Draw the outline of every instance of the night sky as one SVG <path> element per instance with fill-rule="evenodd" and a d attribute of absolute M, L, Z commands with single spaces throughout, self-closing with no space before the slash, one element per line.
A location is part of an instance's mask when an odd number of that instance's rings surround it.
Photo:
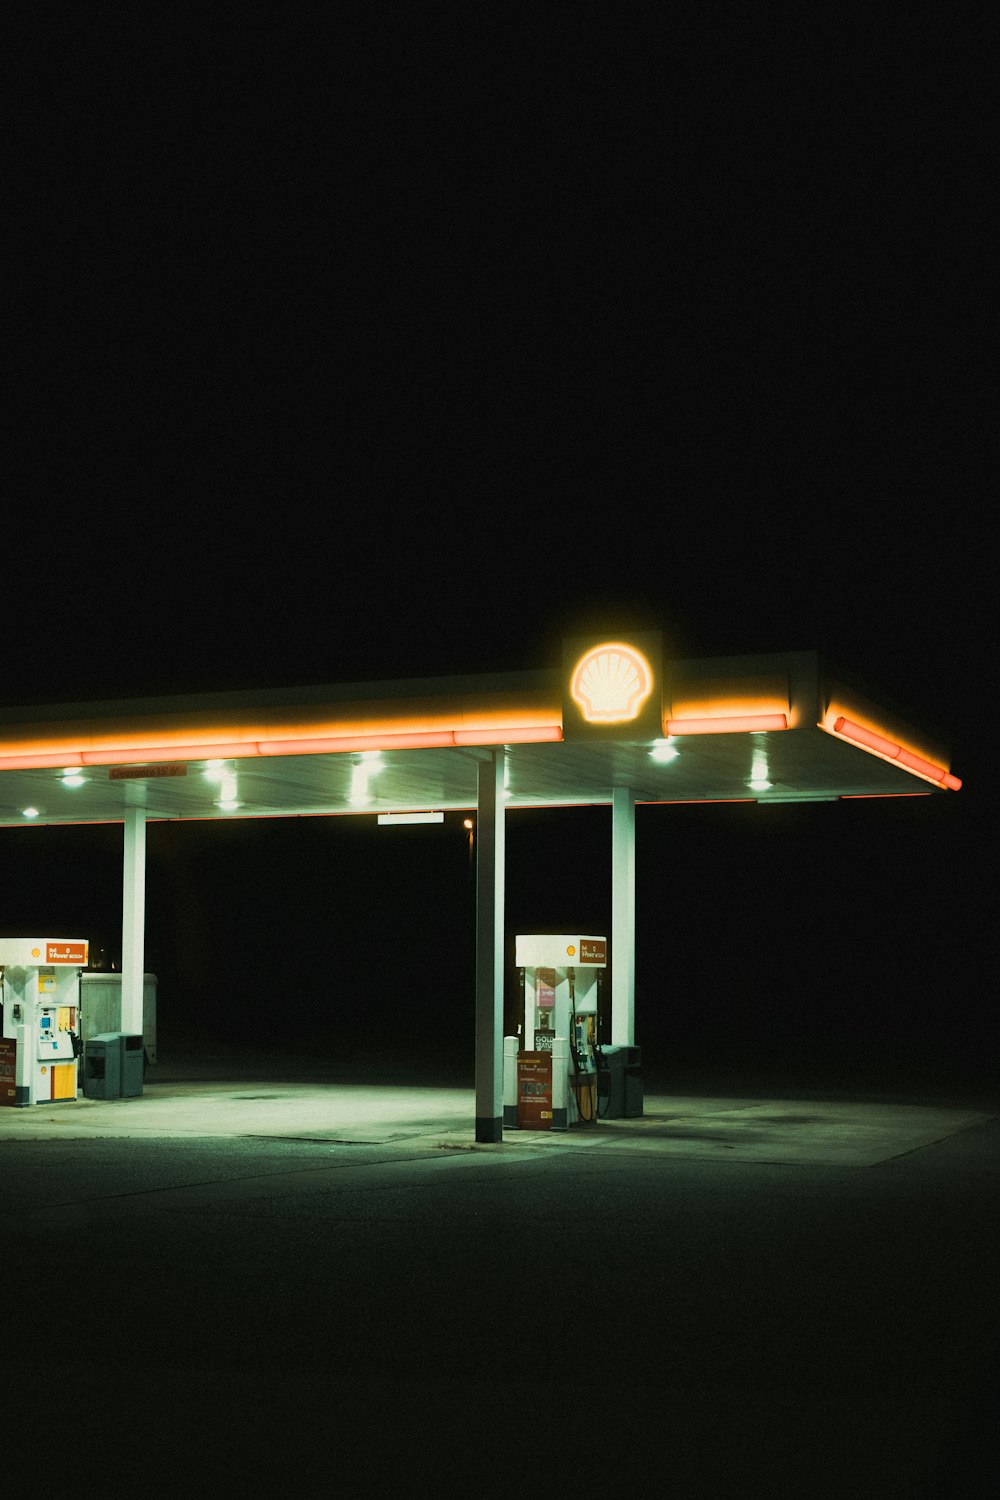
<path fill-rule="evenodd" d="M 871 6 L 369 4 L 230 12 L 185 5 L 35 6 L 16 48 L 14 274 L 8 282 L 8 405 L 16 440 L 7 448 L 1 696 L 8 705 L 554 665 L 562 636 L 596 627 L 662 629 L 668 656 L 818 649 L 945 734 L 966 788 L 954 797 L 805 808 L 662 808 L 639 812 L 639 1038 L 664 1066 L 778 1062 L 801 1080 L 932 1079 L 940 1088 L 990 1075 L 985 718 L 995 593 L 986 537 L 986 331 L 995 324 L 986 211 L 990 137 L 985 16 Z M 149 840 L 148 965 L 161 975 L 162 1032 L 269 1039 L 292 990 L 284 944 L 335 932 L 342 958 L 318 978 L 329 1047 L 364 1048 L 383 1031 L 471 1048 L 472 881 L 461 827 L 399 831 L 391 846 L 362 822 L 156 826 Z M 5 831 L 0 929 L 76 932 L 118 944 L 120 829 Z M 508 931 L 608 928 L 610 813 L 603 809 L 509 819 Z"/>

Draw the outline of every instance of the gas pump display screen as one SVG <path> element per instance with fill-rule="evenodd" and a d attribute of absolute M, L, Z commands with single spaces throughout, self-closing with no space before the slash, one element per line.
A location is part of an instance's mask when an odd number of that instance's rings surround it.
<path fill-rule="evenodd" d="M 51 1017 L 45 1016 L 40 1019 L 40 1025 L 41 1029 L 51 1029 Z"/>

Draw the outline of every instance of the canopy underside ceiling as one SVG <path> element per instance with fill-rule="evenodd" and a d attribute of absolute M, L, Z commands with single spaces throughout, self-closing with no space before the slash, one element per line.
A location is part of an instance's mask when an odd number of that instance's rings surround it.
<path fill-rule="evenodd" d="M 143 775 L 143 767 L 132 767 L 126 780 L 115 767 L 82 767 L 77 785 L 68 784 L 58 768 L 10 771 L 0 774 L 0 825 L 24 825 L 26 808 L 37 808 L 34 824 L 121 821 L 126 807 L 142 805 L 150 819 L 370 814 L 392 811 L 470 809 L 476 805 L 476 764 L 489 750 L 468 747 L 385 750 L 370 759 L 354 753 L 231 758 L 215 764 L 193 761 L 169 774 Z M 629 787 L 640 802 L 690 802 L 737 799 L 766 802 L 833 799 L 840 796 L 929 793 L 937 789 L 923 779 L 817 728 L 779 732 L 682 736 L 672 743 L 678 753 L 669 761 L 656 760 L 648 743 L 603 745 L 561 743 L 517 744 L 506 748 L 506 791 L 508 807 L 609 803 L 615 787 Z M 769 787 L 751 787 L 751 781 L 770 781 Z"/>

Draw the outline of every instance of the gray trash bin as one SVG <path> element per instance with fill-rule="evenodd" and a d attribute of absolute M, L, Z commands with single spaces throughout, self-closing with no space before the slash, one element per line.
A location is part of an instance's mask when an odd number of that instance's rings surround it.
<path fill-rule="evenodd" d="M 598 1068 L 598 1117 L 608 1119 L 641 1117 L 643 1113 L 643 1098 L 641 1072 L 641 1048 L 622 1045 L 610 1045 L 601 1047 Z"/>
<path fill-rule="evenodd" d="M 599 1118 L 614 1119 L 623 1117 L 625 1112 L 625 1054 L 628 1049 L 619 1045 L 602 1046 L 599 1053 L 597 1079 L 598 1101 L 597 1113 Z"/>
<path fill-rule="evenodd" d="M 142 1035 L 121 1034 L 121 1097 L 137 1097 L 143 1094 L 144 1060 L 144 1044 Z"/>
<path fill-rule="evenodd" d="M 83 1067 L 83 1097 L 99 1099 L 118 1099 L 122 1094 L 122 1067 L 121 1062 L 123 1037 L 121 1033 L 110 1032 L 96 1035 L 87 1039 L 84 1050 Z"/>
<path fill-rule="evenodd" d="M 643 1116 L 643 1087 L 641 1071 L 641 1049 L 637 1045 L 622 1049 L 626 1052 L 624 1074 L 625 1117 L 632 1118 Z"/>

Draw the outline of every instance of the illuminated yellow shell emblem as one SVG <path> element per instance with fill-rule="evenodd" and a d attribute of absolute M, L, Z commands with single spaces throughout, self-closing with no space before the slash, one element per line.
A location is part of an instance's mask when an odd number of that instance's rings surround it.
<path fill-rule="evenodd" d="M 619 642 L 606 642 L 588 651 L 579 661 L 572 676 L 570 692 L 587 722 L 607 723 L 627 721 L 637 717 L 653 686 L 653 673 L 648 661 L 636 648 Z"/>

